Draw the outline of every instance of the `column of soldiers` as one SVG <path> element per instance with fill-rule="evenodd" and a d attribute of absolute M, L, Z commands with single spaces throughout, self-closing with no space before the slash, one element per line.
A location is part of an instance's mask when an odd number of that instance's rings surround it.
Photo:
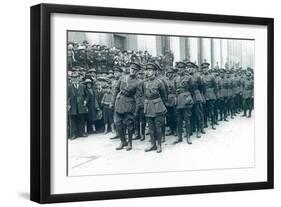
<path fill-rule="evenodd" d="M 209 69 L 209 63 L 205 62 L 199 66 L 189 61 L 176 62 L 174 68 L 171 64 L 161 65 L 155 58 L 143 63 L 131 60 L 122 66 L 116 64 L 106 72 L 97 70 L 93 68 L 87 69 L 82 66 L 74 66 L 69 70 L 68 81 L 68 126 L 69 138 L 85 137 L 89 134 L 101 131 L 105 133 L 112 131 L 117 135 L 111 138 L 120 138 L 120 143 L 116 150 L 126 149 L 128 151 L 132 150 L 134 140 L 147 141 L 148 145 L 146 152 L 155 151 L 159 154 L 162 150 L 162 143 L 173 136 L 177 137 L 173 144 L 179 144 L 185 139 L 187 144 L 192 144 L 192 138 L 193 133 L 198 138 L 207 133 L 206 128 L 216 129 L 219 122 L 232 120 L 240 113 L 245 117 L 251 117 L 253 106 L 253 93 L 254 89 L 253 74 L 253 69 Z M 149 134 L 150 139 L 145 138 Z"/>

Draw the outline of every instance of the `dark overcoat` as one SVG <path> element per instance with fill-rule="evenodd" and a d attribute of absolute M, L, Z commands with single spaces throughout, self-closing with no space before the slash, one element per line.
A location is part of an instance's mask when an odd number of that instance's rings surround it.
<path fill-rule="evenodd" d="M 82 84 L 79 84 L 77 89 L 74 85 L 75 84 L 70 84 L 68 87 L 68 104 L 70 107 L 69 113 L 72 115 L 84 114 L 88 113 L 88 109 L 86 105 L 86 97 L 87 99 L 86 90 L 86 86 Z"/>

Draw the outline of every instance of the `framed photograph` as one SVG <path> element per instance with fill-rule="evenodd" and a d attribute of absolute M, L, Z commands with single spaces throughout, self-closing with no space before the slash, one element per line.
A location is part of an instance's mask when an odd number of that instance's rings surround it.
<path fill-rule="evenodd" d="M 250 17 L 143 10 L 47 4 L 31 6 L 31 200 L 41 203 L 63 202 L 140 197 L 264 189 L 273 189 L 273 94 L 273 62 L 273 33 L 273 18 Z"/>

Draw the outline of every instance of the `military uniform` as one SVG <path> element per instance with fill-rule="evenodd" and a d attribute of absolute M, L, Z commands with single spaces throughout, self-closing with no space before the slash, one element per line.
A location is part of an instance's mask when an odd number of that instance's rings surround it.
<path fill-rule="evenodd" d="M 143 86 L 144 90 L 144 113 L 146 117 L 150 133 L 151 139 L 151 146 L 145 150 L 146 152 L 158 149 L 157 150 L 158 153 L 162 151 L 161 145 L 163 134 L 163 127 L 165 124 L 165 115 L 167 110 L 164 104 L 167 96 L 163 82 L 154 76 L 153 76 L 146 79 Z M 145 70 L 151 70 L 155 71 L 159 69 L 158 65 L 154 63 L 149 63 L 145 66 Z"/>
<path fill-rule="evenodd" d="M 252 98 L 254 94 L 254 82 L 252 78 L 250 73 L 248 73 L 246 78 L 243 83 L 243 91 L 242 95 L 243 99 L 243 108 L 244 114 L 242 115 L 246 116 L 247 114 L 247 110 L 249 111 L 248 113 L 248 117 L 251 117 L 251 113 L 253 108 L 253 98 Z"/>
<path fill-rule="evenodd" d="M 221 115 L 221 100 L 222 99 L 221 95 L 222 81 L 220 75 L 219 77 L 219 72 L 217 69 L 215 72 L 216 93 L 216 100 L 214 104 L 215 123 L 216 124 L 218 125 L 218 121 L 223 119 L 222 118 L 222 116 L 221 116 L 220 115 L 220 120 L 219 117 L 220 114 Z"/>
<path fill-rule="evenodd" d="M 233 109 L 233 113 L 236 114 L 239 112 L 239 100 L 240 88 L 241 82 L 240 84 L 240 79 L 237 74 L 238 73 L 235 73 L 233 79 L 233 106 L 234 106 Z"/>
<path fill-rule="evenodd" d="M 177 126 L 176 125 L 176 115 L 175 117 L 176 109 L 176 95 L 175 82 L 172 75 L 173 75 L 174 71 L 171 67 L 167 72 L 170 76 L 169 77 L 167 80 L 167 94 L 168 94 L 166 106 L 167 108 L 167 112 L 166 116 L 167 124 L 168 125 L 170 129 L 170 133 L 167 135 L 170 135 L 175 134 Z"/>
<path fill-rule="evenodd" d="M 232 75 L 231 77 L 231 73 L 229 70 L 227 73 L 227 79 L 226 79 L 228 83 L 227 95 L 228 97 L 226 105 L 227 105 L 227 110 L 228 114 L 230 114 L 232 120 L 234 117 L 233 118 L 234 114 L 234 83 Z"/>
<path fill-rule="evenodd" d="M 198 72 L 198 66 L 191 62 L 187 62 L 187 67 L 189 67 L 191 72 L 190 72 L 192 80 L 191 82 L 192 94 L 193 99 L 194 103 L 192 109 L 192 123 L 191 123 L 193 127 L 192 128 L 196 131 L 198 139 L 199 138 L 201 137 L 200 133 L 202 133 L 204 134 L 205 132 L 203 128 L 204 117 L 203 116 L 203 108 L 202 104 L 204 101 L 204 100 L 200 91 L 200 89 L 202 86 L 202 79 Z"/>
<path fill-rule="evenodd" d="M 193 101 L 191 89 L 192 83 L 192 79 L 190 75 L 182 75 L 185 73 L 179 73 L 175 80 L 175 85 L 177 97 L 176 107 L 177 125 L 177 133 L 178 139 L 173 143 L 176 144 L 182 141 L 183 125 L 183 121 L 185 121 L 185 126 L 187 138 L 187 143 L 189 144 L 193 144 L 190 140 L 191 130 L 191 114 L 192 116 L 191 110 L 194 102 Z M 185 69 L 186 65 L 186 64 L 182 62 L 178 62 L 176 66 L 177 67 L 181 70 Z"/>
<path fill-rule="evenodd" d="M 136 127 L 136 137 L 133 139 L 140 139 L 141 141 L 145 140 L 145 134 L 146 120 L 144 112 L 144 94 L 143 90 L 137 90 L 136 95 L 136 111 L 135 115 Z M 139 79 L 139 81 L 144 81 L 141 79 Z M 143 73 L 143 71 L 138 72 L 141 73 Z"/>
<path fill-rule="evenodd" d="M 116 131 L 121 140 L 120 146 L 116 148 L 118 150 L 123 149 L 127 144 L 128 146 L 127 150 L 132 150 L 132 137 L 134 133 L 135 127 L 134 128 L 135 121 L 134 116 L 136 108 L 136 100 L 135 98 L 136 92 L 139 88 L 140 83 L 136 77 L 137 76 L 132 76 L 127 74 L 122 76 L 118 82 L 115 93 L 114 97 L 115 103 L 114 122 L 116 129 Z M 130 67 L 133 67 L 134 70 L 140 70 L 140 65 L 133 63 L 131 63 Z M 126 128 L 128 131 L 128 144 L 125 138 Z"/>
<path fill-rule="evenodd" d="M 208 120 L 208 116 L 210 116 L 212 129 L 215 129 L 214 125 L 215 123 L 214 104 L 216 100 L 216 96 L 217 88 L 216 84 L 215 77 L 207 71 L 205 71 L 204 74 L 203 78 L 204 88 L 204 95 L 206 102 L 207 109 L 207 113 L 203 115 L 206 116 L 203 118 L 207 121 Z M 209 64 L 207 63 L 203 63 L 202 66 L 204 68 L 208 68 Z"/>

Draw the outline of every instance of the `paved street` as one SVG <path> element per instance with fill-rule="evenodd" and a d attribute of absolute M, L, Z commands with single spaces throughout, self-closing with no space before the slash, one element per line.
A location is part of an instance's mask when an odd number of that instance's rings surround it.
<path fill-rule="evenodd" d="M 155 151 L 147 152 L 143 150 L 149 146 L 148 135 L 145 141 L 133 141 L 133 150 L 129 151 L 124 150 L 116 151 L 115 149 L 119 144 L 119 139 L 109 140 L 114 135 L 110 134 L 95 134 L 85 138 L 80 138 L 68 141 L 69 153 L 69 176 L 93 175 L 108 174 L 133 173 L 155 172 L 168 171 L 202 170 L 211 169 L 240 168 L 254 167 L 254 116 L 251 118 L 240 117 L 240 113 L 235 119 L 228 122 L 219 122 L 220 124 L 216 130 L 206 129 L 207 133 L 199 139 L 192 135 L 192 145 L 188 145 L 185 140 L 181 143 L 173 146 L 172 142 L 177 138 L 173 136 L 166 137 L 166 141 L 162 147 L 163 152 L 159 154 Z"/>

